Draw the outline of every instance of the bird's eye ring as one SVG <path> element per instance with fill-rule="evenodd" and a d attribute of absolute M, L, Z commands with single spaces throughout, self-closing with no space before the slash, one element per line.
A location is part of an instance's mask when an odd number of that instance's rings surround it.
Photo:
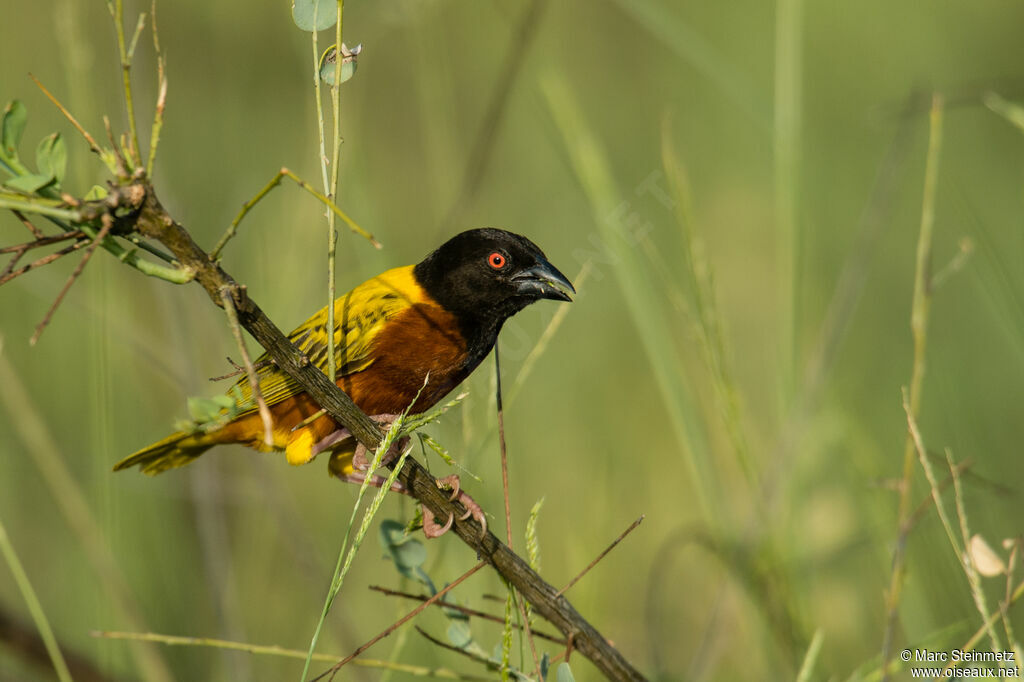
<path fill-rule="evenodd" d="M 507 264 L 507 259 L 505 255 L 497 251 L 491 253 L 486 260 L 489 266 L 497 270 L 501 269 Z"/>

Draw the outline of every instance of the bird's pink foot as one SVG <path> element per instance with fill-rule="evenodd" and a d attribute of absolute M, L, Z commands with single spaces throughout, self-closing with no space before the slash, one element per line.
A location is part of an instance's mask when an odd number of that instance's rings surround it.
<path fill-rule="evenodd" d="M 370 454 L 366 447 L 359 442 L 352 457 L 350 470 L 340 464 L 336 467 L 332 458 L 331 474 L 344 481 L 360 484 L 364 482 L 379 488 L 383 486 L 386 479 L 372 474 L 369 470 L 371 463 Z M 487 526 L 486 517 L 482 509 L 469 495 L 462 491 L 459 477 L 453 474 L 437 480 L 438 488 L 451 490 L 450 501 L 459 501 L 467 509 L 458 520 L 464 520 L 472 516 L 481 526 L 481 537 L 486 534 Z M 427 538 L 439 537 L 450 530 L 455 520 L 455 515 L 451 512 L 444 524 L 438 523 L 432 512 L 423 505 L 423 531 Z M 341 428 L 325 437 L 313 447 L 313 455 L 333 449 L 341 443 L 352 438 L 351 432 L 346 428 Z M 408 446 L 410 440 L 408 436 L 404 436 L 394 442 L 387 452 L 382 456 L 381 465 L 386 466 L 395 461 Z M 390 414 L 383 414 L 370 417 L 386 431 L 399 415 Z M 390 486 L 393 491 L 408 495 L 409 491 L 397 481 Z"/>
<path fill-rule="evenodd" d="M 486 534 L 487 528 L 486 517 L 481 507 L 466 493 L 462 491 L 459 477 L 454 474 L 437 480 L 438 487 L 442 489 L 451 489 L 450 501 L 458 500 L 467 510 L 459 519 L 464 520 L 472 516 L 481 526 L 481 537 Z M 431 511 L 423 506 L 423 526 L 424 534 L 429 538 L 438 537 L 449 531 L 454 522 L 454 514 L 450 514 L 445 524 L 439 524 Z"/>

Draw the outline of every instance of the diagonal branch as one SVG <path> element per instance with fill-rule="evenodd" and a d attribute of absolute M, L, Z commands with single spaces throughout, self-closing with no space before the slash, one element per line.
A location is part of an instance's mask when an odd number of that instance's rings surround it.
<path fill-rule="evenodd" d="M 162 243 L 185 268 L 189 269 L 216 305 L 222 306 L 221 289 L 229 293 L 234 303 L 240 325 L 250 333 L 282 370 L 291 376 L 336 421 L 345 425 L 361 443 L 371 450 L 377 449 L 383 436 L 378 426 L 355 405 L 349 396 L 332 382 L 301 353 L 227 272 L 194 242 L 190 234 L 166 212 L 144 178 L 137 181 L 146 194 L 136 218 L 135 229 L 144 236 Z M 482 560 L 489 564 L 527 600 L 536 612 L 573 640 L 574 648 L 589 659 L 610 680 L 642 680 L 646 679 L 597 630 L 584 619 L 557 589 L 545 581 L 520 557 L 471 517 L 461 520 L 464 510 L 438 488 L 437 480 L 414 458 L 407 457 L 397 478 L 411 494 L 439 518 L 455 517 L 453 531 Z"/>

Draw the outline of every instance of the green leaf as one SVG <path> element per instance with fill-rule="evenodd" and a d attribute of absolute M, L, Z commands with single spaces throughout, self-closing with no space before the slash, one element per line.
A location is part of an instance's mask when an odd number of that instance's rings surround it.
<path fill-rule="evenodd" d="M 450 643 L 457 648 L 464 649 L 472 643 L 473 639 L 471 630 L 467 621 L 452 621 L 449 625 L 447 631 L 447 637 Z"/>
<path fill-rule="evenodd" d="M 19 100 L 13 100 L 5 106 L 2 122 L 0 126 L 0 151 L 5 158 L 12 159 L 18 159 L 17 148 L 27 121 L 27 110 Z"/>
<path fill-rule="evenodd" d="M 557 682 L 575 682 L 573 674 L 568 663 L 562 661 L 556 669 L 556 676 Z"/>
<path fill-rule="evenodd" d="M 82 199 L 86 201 L 95 201 L 104 199 L 108 194 L 108 190 L 102 186 L 94 185 L 86 194 Z"/>
<path fill-rule="evenodd" d="M 34 193 L 53 182 L 55 178 L 51 175 L 31 174 L 29 175 L 17 176 L 4 182 L 4 185 L 12 189 L 28 193 Z"/>
<path fill-rule="evenodd" d="M 424 580 L 420 568 L 425 562 L 427 558 L 427 551 L 423 543 L 406 533 L 403 524 L 392 520 L 386 520 L 381 523 L 380 530 L 381 541 L 398 570 L 405 576 L 420 581 Z"/>
<path fill-rule="evenodd" d="M 540 671 L 541 676 L 542 680 L 546 680 L 548 676 L 549 672 L 550 664 L 550 657 L 548 652 L 544 652 L 539 663 Z"/>
<path fill-rule="evenodd" d="M 297 27 L 304 31 L 324 30 L 333 26 L 337 20 L 337 0 L 292 0 L 292 14 L 293 20 Z"/>
<path fill-rule="evenodd" d="M 65 143 L 59 133 L 54 133 L 40 140 L 36 153 L 37 163 L 40 173 L 49 175 L 55 179 L 57 186 L 61 184 L 65 174 L 67 162 L 67 156 Z"/>
<path fill-rule="evenodd" d="M 436 453 L 450 466 L 456 466 L 456 463 L 445 448 L 438 442 L 430 436 L 423 433 L 419 433 L 417 434 L 423 443 Z"/>
<path fill-rule="evenodd" d="M 363 46 L 358 45 L 351 50 L 342 42 L 342 62 L 340 70 L 340 84 L 352 78 L 356 70 L 357 64 L 357 58 Z M 329 87 L 334 85 L 337 54 L 336 45 L 332 45 L 321 56 L 319 68 L 320 77 Z"/>

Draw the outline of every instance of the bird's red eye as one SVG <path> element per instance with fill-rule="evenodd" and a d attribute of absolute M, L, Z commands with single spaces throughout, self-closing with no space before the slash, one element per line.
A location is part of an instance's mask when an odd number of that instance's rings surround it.
<path fill-rule="evenodd" d="M 506 257 L 501 252 L 493 252 L 488 257 L 487 261 L 490 266 L 495 269 L 500 269 L 504 267 L 507 261 Z"/>

